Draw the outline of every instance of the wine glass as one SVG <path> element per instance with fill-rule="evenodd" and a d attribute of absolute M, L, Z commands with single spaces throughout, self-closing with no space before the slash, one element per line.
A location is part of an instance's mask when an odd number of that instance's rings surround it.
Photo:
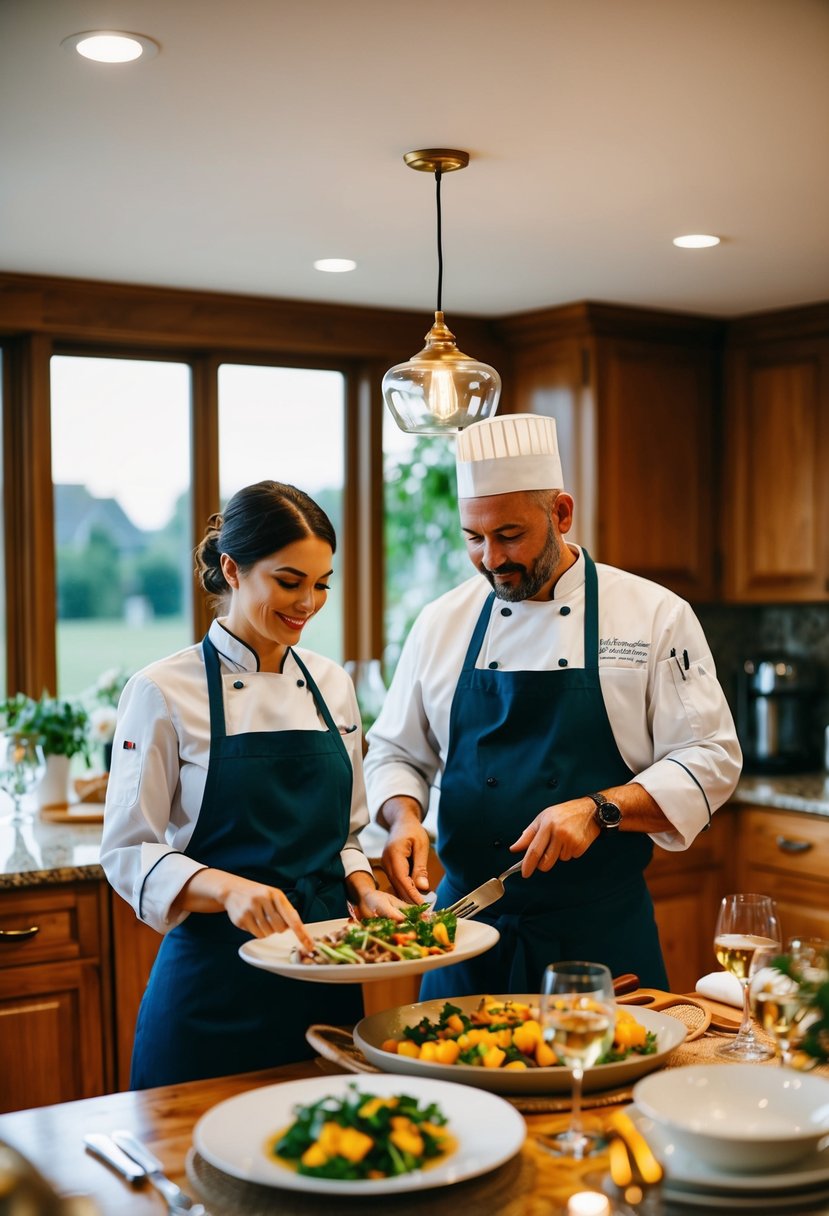
<path fill-rule="evenodd" d="M 607 967 L 601 964 L 581 961 L 568 961 L 550 964 L 545 970 L 541 1006 L 542 1036 L 564 1065 L 570 1068 L 572 1080 L 572 1111 L 568 1130 L 541 1144 L 553 1151 L 579 1160 L 591 1153 L 597 1137 L 583 1130 L 581 1116 L 581 1094 L 584 1069 L 592 1066 L 612 1045 L 615 1026 L 615 1002 L 611 975 Z"/>
<path fill-rule="evenodd" d="M 794 1042 L 798 1026 L 808 1008 L 808 999 L 800 984 L 795 962 L 793 974 L 787 974 L 776 964 L 782 955 L 779 945 L 758 947 L 754 952 L 749 971 L 749 993 L 751 1008 L 756 1021 L 775 1041 L 779 1060 L 782 1066 L 791 1066 L 794 1053 Z"/>
<path fill-rule="evenodd" d="M 14 823 L 22 823 L 26 818 L 21 809 L 21 798 L 33 790 L 43 777 L 46 769 L 45 757 L 40 742 L 39 736 L 29 733 L 11 731 L 0 737 L 0 787 L 9 794 L 12 802 L 12 814 L 2 817 Z"/>
<path fill-rule="evenodd" d="M 715 930 L 714 950 L 719 963 L 740 981 L 743 989 L 743 1016 L 739 1030 L 734 1040 L 718 1050 L 717 1054 L 731 1060 L 752 1062 L 770 1058 L 775 1053 L 759 1041 L 753 1030 L 750 1004 L 749 983 L 751 962 L 756 950 L 768 946 L 780 951 L 780 932 L 775 903 L 769 896 L 753 893 L 728 894 L 722 899 Z"/>

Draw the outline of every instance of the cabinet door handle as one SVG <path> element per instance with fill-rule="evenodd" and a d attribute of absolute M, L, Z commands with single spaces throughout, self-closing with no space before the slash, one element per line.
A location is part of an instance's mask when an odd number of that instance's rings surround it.
<path fill-rule="evenodd" d="M 0 929 L 0 941 L 18 941 L 30 938 L 36 935 L 40 930 L 40 926 L 36 925 L 25 929 L 8 930 Z"/>
<path fill-rule="evenodd" d="M 813 846 L 812 842 L 799 840 L 793 840 L 779 834 L 776 838 L 777 846 L 781 851 L 792 854 L 798 854 L 808 852 Z"/>

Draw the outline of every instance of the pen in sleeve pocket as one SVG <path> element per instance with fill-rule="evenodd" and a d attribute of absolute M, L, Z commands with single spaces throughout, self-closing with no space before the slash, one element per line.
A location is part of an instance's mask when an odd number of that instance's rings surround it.
<path fill-rule="evenodd" d="M 669 655 L 675 660 L 681 676 L 684 682 L 686 679 L 685 670 L 677 655 L 676 648 L 672 648 Z M 687 667 L 687 651 L 685 651 L 684 656 L 686 660 L 686 669 Z"/>

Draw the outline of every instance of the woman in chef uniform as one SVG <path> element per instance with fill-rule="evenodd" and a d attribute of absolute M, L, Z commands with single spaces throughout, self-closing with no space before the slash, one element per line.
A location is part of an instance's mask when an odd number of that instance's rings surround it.
<path fill-rule="evenodd" d="M 131 1087 L 138 1088 L 270 1067 L 309 1056 L 304 1030 L 315 1020 L 344 1024 L 361 1017 L 360 987 L 292 981 L 250 966 L 237 956 L 242 942 L 290 928 L 309 945 L 305 923 L 346 915 L 349 900 L 360 915 L 399 915 L 397 898 L 379 892 L 356 834 L 368 821 L 363 780 L 360 717 L 352 684 L 340 666 L 313 652 L 296 649 L 305 625 L 326 601 L 336 540 L 329 518 L 306 494 L 289 485 L 266 481 L 241 489 L 210 522 L 196 555 L 201 584 L 221 610 L 202 642 L 148 666 L 129 680 L 120 702 L 108 788 L 101 859 L 109 881 L 142 920 L 164 935 L 140 1008 L 133 1052 Z"/>
<path fill-rule="evenodd" d="M 538 415 L 505 415 L 476 423 L 457 436 L 459 519 L 477 576 L 425 607 L 408 637 L 383 709 L 371 731 L 366 766 L 370 805 L 390 831 L 383 864 L 399 895 L 415 900 L 425 888 L 428 838 L 421 824 L 432 786 L 439 787 L 437 852 L 446 872 L 436 902 L 443 907 L 523 857 L 522 873 L 508 879 L 504 897 L 480 915 L 501 931 L 499 946 L 476 960 L 430 973 L 423 982 L 423 998 L 481 993 L 538 991 L 545 964 L 574 957 L 606 963 L 614 974 L 634 972 L 645 986 L 668 986 L 645 873 L 655 841 L 668 850 L 686 849 L 737 784 L 741 758 L 733 723 L 701 628 L 688 604 L 657 584 L 592 561 L 586 550 L 564 540 L 572 524 L 573 498 L 564 491 L 554 420 Z"/>

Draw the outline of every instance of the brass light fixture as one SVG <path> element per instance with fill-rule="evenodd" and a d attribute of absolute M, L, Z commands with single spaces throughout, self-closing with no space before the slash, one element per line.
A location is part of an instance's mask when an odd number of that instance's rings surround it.
<path fill-rule="evenodd" d="M 437 302 L 434 324 L 426 336 L 426 346 L 406 362 L 393 366 L 384 376 L 382 386 L 384 399 L 401 430 L 411 433 L 440 434 L 457 432 L 469 425 L 495 413 L 501 388 L 500 376 L 492 366 L 477 361 L 459 351 L 452 333 L 445 324 L 442 305 L 443 253 L 440 191 L 442 174 L 465 168 L 470 160 L 468 152 L 449 149 L 429 149 L 405 153 L 404 160 L 408 166 L 418 171 L 434 173 L 436 186 L 438 273 Z"/>

